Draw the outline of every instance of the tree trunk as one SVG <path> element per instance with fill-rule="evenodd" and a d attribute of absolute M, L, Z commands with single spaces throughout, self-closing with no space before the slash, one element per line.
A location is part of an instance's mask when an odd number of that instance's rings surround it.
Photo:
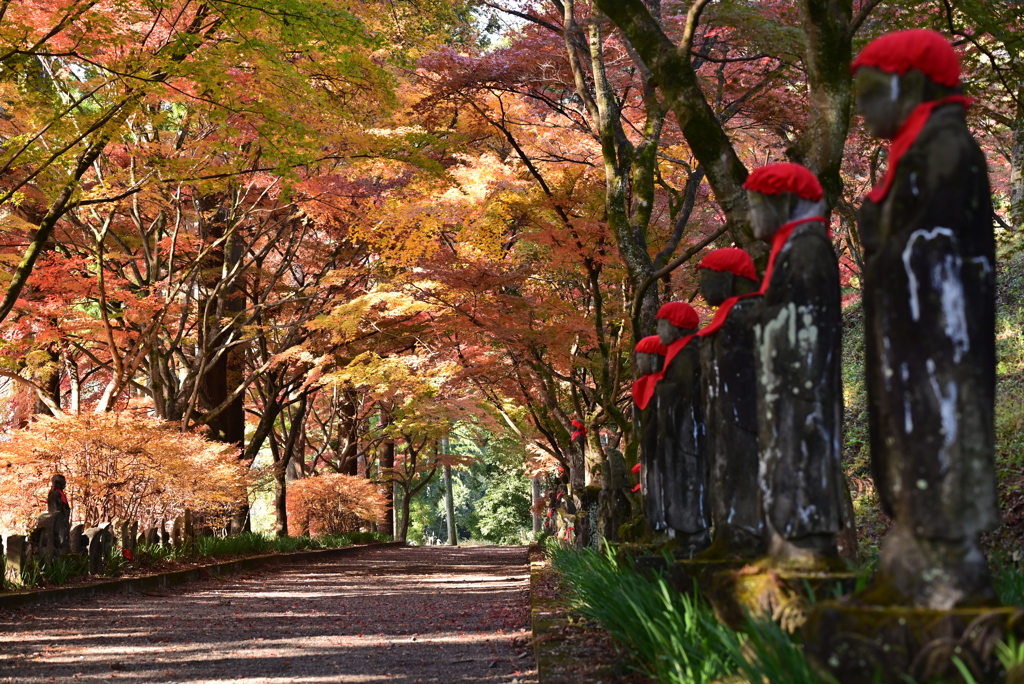
<path fill-rule="evenodd" d="M 389 440 L 383 444 L 383 449 L 379 460 L 380 466 L 380 476 L 387 484 L 385 495 L 387 502 L 387 514 L 379 526 L 379 532 L 394 538 L 396 532 L 395 495 L 397 488 L 391 480 L 395 463 L 395 445 L 393 441 Z"/>
<path fill-rule="evenodd" d="M 1024 83 L 1018 88 L 1017 99 L 1017 109 L 1012 132 L 1011 166 L 1010 189 L 1010 209 L 1009 214 L 1010 224 L 1018 231 L 1024 228 Z"/>
<path fill-rule="evenodd" d="M 202 396 L 205 400 L 207 410 L 214 409 L 226 401 L 237 386 L 241 384 L 244 372 L 244 352 L 241 347 L 236 346 L 220 356 L 206 367 L 204 375 L 200 380 Z M 238 459 L 244 458 L 245 415 L 244 410 L 244 395 L 239 395 L 228 407 L 208 422 L 211 439 L 236 446 Z M 228 272 L 241 257 L 241 246 L 233 237 L 225 241 L 224 250 L 218 250 L 210 257 L 216 264 L 218 274 Z M 222 311 L 224 316 L 230 317 L 241 311 L 245 305 L 245 297 L 233 286 L 224 289 L 220 296 L 224 298 L 222 308 L 212 307 L 213 312 Z M 229 534 L 237 534 L 251 531 L 248 500 L 240 503 L 230 522 Z M 228 219 L 221 210 L 211 224 L 211 238 L 218 239 L 224 236 L 224 229 Z M 219 329 L 220 321 L 215 314 L 211 320 L 204 321 L 204 334 L 209 335 Z M 225 333 L 202 345 L 207 353 L 215 353 Z M 215 282 L 207 285 L 215 286 Z"/>
<path fill-rule="evenodd" d="M 451 466 L 445 464 L 444 469 L 445 491 L 446 512 L 448 533 L 448 545 L 457 547 L 458 543 L 454 509 L 454 504 L 452 486 L 452 479 Z"/>
<path fill-rule="evenodd" d="M 49 346 L 44 350 L 48 357 L 48 367 L 40 377 L 38 383 L 47 396 L 59 407 L 61 403 L 61 393 L 60 389 L 61 379 L 61 358 L 53 346 Z M 53 415 L 53 413 L 43 400 L 37 397 L 35 404 L 34 413 L 38 415 Z"/>
<path fill-rule="evenodd" d="M 531 510 L 535 507 L 537 500 L 541 498 L 541 486 L 539 477 L 532 477 L 532 487 Z M 532 510 L 532 516 L 533 532 L 535 536 L 540 534 L 542 527 L 542 520 L 540 514 L 536 510 Z"/>
<path fill-rule="evenodd" d="M 275 512 L 276 516 L 275 535 L 279 537 L 288 536 L 287 500 L 287 470 L 294 456 L 299 437 L 303 429 L 307 404 L 307 395 L 303 394 L 292 418 L 288 438 L 283 450 L 272 450 L 275 457 L 274 467 L 275 487 Z"/>
<path fill-rule="evenodd" d="M 402 487 L 401 504 L 401 515 L 398 536 L 398 541 L 407 541 L 407 536 L 409 521 L 410 497 L 409 492 L 407 487 Z"/>
<path fill-rule="evenodd" d="M 853 7 L 851 0 L 804 0 L 801 4 L 806 52 L 806 59 L 810 108 L 806 128 L 800 139 L 786 152 L 793 161 L 804 165 L 817 174 L 822 184 L 829 206 L 834 207 L 842 198 L 841 164 L 851 116 L 852 84 L 850 65 L 852 58 L 852 36 L 850 31 Z"/>

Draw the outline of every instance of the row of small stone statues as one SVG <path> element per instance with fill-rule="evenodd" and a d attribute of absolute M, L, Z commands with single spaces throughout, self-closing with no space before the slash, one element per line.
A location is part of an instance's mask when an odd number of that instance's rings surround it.
<path fill-rule="evenodd" d="M 129 560 L 133 559 L 137 546 L 143 544 L 170 547 L 180 547 L 196 538 L 191 511 L 187 510 L 172 520 L 163 520 L 142 529 L 139 522 L 106 522 L 91 526 L 83 524 L 70 526 L 70 506 L 65 495 L 66 479 L 58 474 L 51 479 L 52 486 L 48 498 L 48 512 L 40 516 L 29 535 L 8 535 L 3 541 L 7 579 L 16 582 L 20 581 L 23 571 L 33 561 L 44 566 L 63 555 L 74 554 L 88 557 L 90 574 L 100 574 L 104 572 L 106 560 L 116 549 Z"/>
<path fill-rule="evenodd" d="M 885 35 L 868 46 L 854 63 L 858 107 L 871 134 L 891 141 L 886 175 L 864 199 L 858 214 L 858 236 L 864 260 L 861 295 L 872 473 L 883 509 L 895 522 L 882 547 L 880 573 L 865 599 L 943 609 L 996 602 L 979 534 L 998 525 L 994 438 L 995 346 L 994 217 L 984 155 L 967 128 L 957 56 L 949 43 L 937 32 L 914 30 Z M 760 285 L 751 257 L 738 247 L 712 252 L 699 264 L 703 299 L 718 309 L 711 323 L 700 330 L 698 314 L 685 302 L 669 302 L 657 313 L 657 335 L 641 340 L 635 348 L 638 377 L 633 392 L 641 442 L 641 477 L 647 521 L 687 553 L 704 553 L 707 558 L 764 555 L 768 567 L 815 571 L 839 568 L 837 537 L 849 523 L 840 457 L 843 423 L 841 278 L 829 231 L 823 190 L 814 174 L 800 165 L 784 162 L 756 169 L 745 182 L 754 236 L 772 245 Z"/>

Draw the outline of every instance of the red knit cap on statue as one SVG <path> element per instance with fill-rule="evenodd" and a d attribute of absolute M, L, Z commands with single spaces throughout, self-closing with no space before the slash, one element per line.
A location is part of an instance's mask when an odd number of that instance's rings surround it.
<path fill-rule="evenodd" d="M 937 84 L 952 88 L 960 85 L 960 67 L 957 55 L 949 41 L 941 33 L 923 29 L 912 29 L 887 34 L 880 37 L 870 43 L 857 57 L 851 65 L 852 73 L 862 67 L 871 67 L 887 73 L 903 75 L 912 69 L 916 69 L 922 72 Z"/>
<path fill-rule="evenodd" d="M 699 264 L 699 268 L 704 268 L 719 272 L 728 272 L 754 281 L 758 280 L 754 262 L 748 253 L 740 248 L 721 248 L 713 251 L 706 255 Z"/>
<path fill-rule="evenodd" d="M 664 356 L 668 353 L 668 347 L 662 344 L 659 337 L 656 335 L 643 338 L 639 341 L 634 349 L 636 353 L 656 354 Z"/>
<path fill-rule="evenodd" d="M 764 166 L 757 169 L 750 174 L 743 185 L 744 189 L 766 195 L 775 195 L 788 192 L 804 199 L 817 202 L 823 198 L 823 190 L 816 176 L 809 170 L 801 165 L 793 163 L 778 163 Z"/>
<path fill-rule="evenodd" d="M 659 310 L 656 317 L 658 319 L 666 319 L 673 325 L 682 329 L 695 329 L 700 325 L 699 316 L 692 306 L 687 303 L 675 301 L 664 304 Z"/>

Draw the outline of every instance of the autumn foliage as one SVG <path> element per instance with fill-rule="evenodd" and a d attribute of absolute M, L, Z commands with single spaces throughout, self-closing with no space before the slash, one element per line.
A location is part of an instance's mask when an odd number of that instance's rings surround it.
<path fill-rule="evenodd" d="M 247 489 L 246 469 L 234 458 L 231 446 L 215 443 L 195 433 L 181 433 L 176 425 L 158 419 L 142 418 L 130 413 L 114 412 L 99 414 L 70 415 L 62 418 L 41 417 L 27 428 L 9 434 L 0 445 L 0 489 L 5 495 L 0 501 L 0 528 L 24 531 L 45 510 L 50 478 L 56 473 L 64 474 L 68 482 L 66 493 L 72 508 L 72 521 L 93 524 L 106 521 L 155 520 L 177 516 L 187 508 L 213 522 L 225 518 Z"/>
<path fill-rule="evenodd" d="M 306 534 L 313 536 L 329 535 L 358 530 L 360 526 L 370 522 L 378 522 L 387 513 L 387 501 L 374 483 L 364 478 L 335 473 L 300 479 L 292 483 L 287 496 L 289 531 L 291 535 Z"/>

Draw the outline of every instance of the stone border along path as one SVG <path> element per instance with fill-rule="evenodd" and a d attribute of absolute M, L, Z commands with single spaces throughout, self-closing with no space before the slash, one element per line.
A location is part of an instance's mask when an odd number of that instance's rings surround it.
<path fill-rule="evenodd" d="M 67 603 L 0 611 L 0 683 L 128 681 L 138 683 L 208 684 L 234 682 L 250 684 L 377 682 L 465 682 L 537 684 L 531 641 L 528 547 L 374 547 L 362 547 L 340 558 L 266 568 L 225 579 L 212 578 L 151 593 L 95 596 Z"/>
<path fill-rule="evenodd" d="M 67 585 L 49 589 L 26 590 L 9 593 L 0 593 L 0 610 L 46 603 L 65 603 L 91 596 L 131 592 L 151 592 L 186 583 L 214 577 L 218 577 L 268 566 L 308 563 L 349 554 L 362 548 L 377 546 L 404 546 L 405 542 L 393 541 L 289 553 L 277 553 L 230 560 L 173 571 L 141 576 L 107 580 L 78 585 Z"/>

